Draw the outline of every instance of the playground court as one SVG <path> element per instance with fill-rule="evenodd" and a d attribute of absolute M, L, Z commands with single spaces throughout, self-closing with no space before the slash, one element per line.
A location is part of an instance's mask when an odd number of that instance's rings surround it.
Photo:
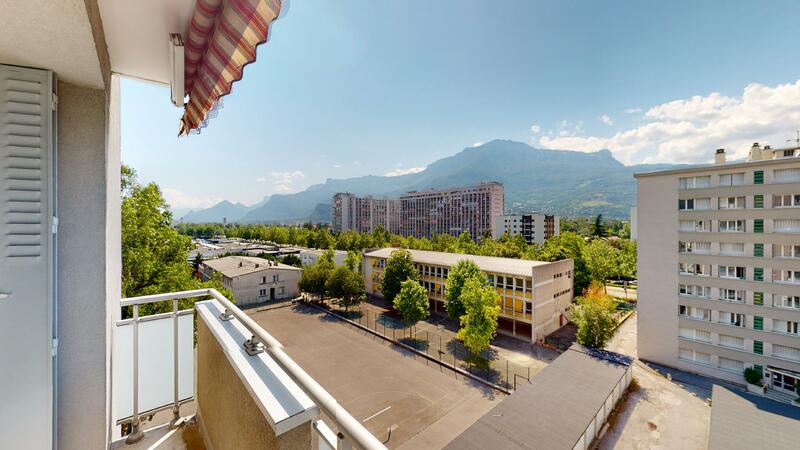
<path fill-rule="evenodd" d="M 506 395 L 418 357 L 378 338 L 344 324 L 326 313 L 307 305 L 298 304 L 292 306 L 261 311 L 249 312 L 254 319 L 284 345 L 288 354 L 325 388 L 356 418 L 371 432 L 390 448 L 441 448 L 498 403 Z"/>

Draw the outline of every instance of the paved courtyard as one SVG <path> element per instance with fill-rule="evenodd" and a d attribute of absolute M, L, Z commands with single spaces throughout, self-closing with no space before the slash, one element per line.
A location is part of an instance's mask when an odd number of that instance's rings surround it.
<path fill-rule="evenodd" d="M 366 428 L 391 448 L 441 448 L 498 403 L 505 395 L 452 372 L 389 344 L 379 338 L 357 330 L 308 305 L 299 304 L 288 307 L 249 312 L 253 318 L 284 345 L 289 355 L 335 397 L 353 416 L 362 421 Z"/>
<path fill-rule="evenodd" d="M 683 450 L 706 449 L 708 444 L 710 412 L 710 408 L 705 399 L 710 393 L 703 388 L 688 384 L 675 383 L 638 360 L 634 362 L 633 374 L 635 383 L 623 404 L 609 420 L 609 428 L 598 444 L 598 449 L 679 449 Z M 630 356 L 636 357 L 636 313 L 624 322 L 606 348 Z"/>

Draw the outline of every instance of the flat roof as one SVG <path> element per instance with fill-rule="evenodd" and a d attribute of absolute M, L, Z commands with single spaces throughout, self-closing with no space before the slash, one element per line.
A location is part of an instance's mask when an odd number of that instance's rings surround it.
<path fill-rule="evenodd" d="M 678 169 L 674 169 L 659 171 L 634 173 L 635 178 L 654 176 L 670 175 L 687 173 L 704 172 L 712 170 L 724 170 L 766 165 L 796 163 L 800 162 L 800 158 L 796 157 L 790 157 L 788 158 L 768 159 L 764 160 L 752 161 L 734 162 L 722 164 L 711 164 L 699 165 Z"/>
<path fill-rule="evenodd" d="M 462 260 L 469 260 L 475 262 L 478 266 L 482 270 L 514 275 L 531 276 L 535 267 L 554 263 L 531 260 L 485 256 L 473 255 L 467 254 L 429 251 L 408 249 L 412 256 L 414 262 L 428 264 L 446 266 L 450 267 Z M 365 256 L 384 258 L 389 258 L 392 252 L 399 248 L 387 247 L 365 253 Z"/>
<path fill-rule="evenodd" d="M 736 392 L 715 384 L 712 389 L 712 404 L 710 425 L 709 450 L 750 450 L 756 448 L 761 448 L 794 450 L 800 447 L 800 408 L 744 392 Z"/>
<path fill-rule="evenodd" d="M 231 278 L 251 273 L 267 270 L 287 270 L 302 271 L 299 268 L 257 257 L 245 256 L 239 256 L 237 255 L 204 261 L 203 264 L 224 275 Z"/>
<path fill-rule="evenodd" d="M 585 431 L 587 427 L 618 383 L 623 378 L 631 363 L 630 358 L 611 352 L 591 350 L 578 345 L 574 345 L 532 378 L 531 384 L 524 384 L 445 447 L 449 450 L 474 450 L 494 448 L 513 449 L 572 450 Z"/>

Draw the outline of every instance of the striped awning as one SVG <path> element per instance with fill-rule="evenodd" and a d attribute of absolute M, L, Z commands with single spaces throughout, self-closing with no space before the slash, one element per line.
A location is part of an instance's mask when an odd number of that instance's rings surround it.
<path fill-rule="evenodd" d="M 217 105 L 221 97 L 230 93 L 233 83 L 242 78 L 244 66 L 256 60 L 256 47 L 267 40 L 269 36 L 269 26 L 279 15 L 281 8 L 281 0 L 197 0 L 185 45 L 185 93 L 189 98 L 181 121 L 180 135 L 186 135 L 205 126 L 209 114 Z"/>

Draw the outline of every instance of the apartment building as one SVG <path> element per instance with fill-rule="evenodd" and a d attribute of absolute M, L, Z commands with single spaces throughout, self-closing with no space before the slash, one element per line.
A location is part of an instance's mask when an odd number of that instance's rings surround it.
<path fill-rule="evenodd" d="M 541 340 L 567 322 L 565 311 L 572 301 L 573 273 L 574 262 L 570 259 L 554 262 L 544 262 L 528 260 L 415 250 L 409 250 L 419 274 L 420 283 L 428 292 L 431 310 L 444 313 L 444 290 L 450 268 L 461 260 L 474 261 L 485 274 L 500 296 L 501 313 L 499 320 L 498 332 L 534 342 Z M 367 294 L 381 296 L 380 284 L 387 260 L 396 248 L 383 248 L 364 253 L 363 274 Z"/>
<path fill-rule="evenodd" d="M 800 148 L 771 149 L 754 144 L 746 162 L 726 163 L 724 150 L 717 150 L 714 165 L 650 173 L 637 174 L 638 265 L 639 283 L 638 351 L 639 358 L 743 384 L 743 369 L 752 366 L 763 373 L 765 383 L 775 392 L 791 393 L 800 376 L 800 189 Z"/>
<path fill-rule="evenodd" d="M 458 235 L 465 231 L 470 233 L 473 239 L 478 239 L 487 234 L 494 235 L 497 218 L 503 214 L 504 202 L 504 193 L 503 184 L 496 182 L 488 182 L 472 186 L 440 190 L 429 190 L 408 192 L 400 196 L 400 234 L 405 236 L 430 237 L 436 234 Z"/>
<path fill-rule="evenodd" d="M 368 196 L 359 197 L 351 193 L 337 193 L 333 196 L 332 209 L 332 225 L 334 232 L 353 230 L 360 232 L 370 232 L 379 226 L 392 233 L 399 234 L 399 204 L 398 200 Z"/>
<path fill-rule="evenodd" d="M 299 295 L 298 285 L 302 270 L 296 267 L 256 257 L 240 256 L 230 256 L 206 261 L 200 264 L 200 272 L 203 280 L 209 280 L 215 272 L 222 276 L 222 285 L 233 292 L 237 305 L 246 306 L 268 301 L 294 298 Z"/>
<path fill-rule="evenodd" d="M 507 233 L 511 236 L 522 235 L 528 244 L 535 243 L 542 243 L 547 239 L 560 234 L 560 217 L 555 215 L 548 215 L 536 213 L 531 214 L 501 215 L 496 218 L 495 227 L 493 231 L 493 237 L 496 239 Z"/>

